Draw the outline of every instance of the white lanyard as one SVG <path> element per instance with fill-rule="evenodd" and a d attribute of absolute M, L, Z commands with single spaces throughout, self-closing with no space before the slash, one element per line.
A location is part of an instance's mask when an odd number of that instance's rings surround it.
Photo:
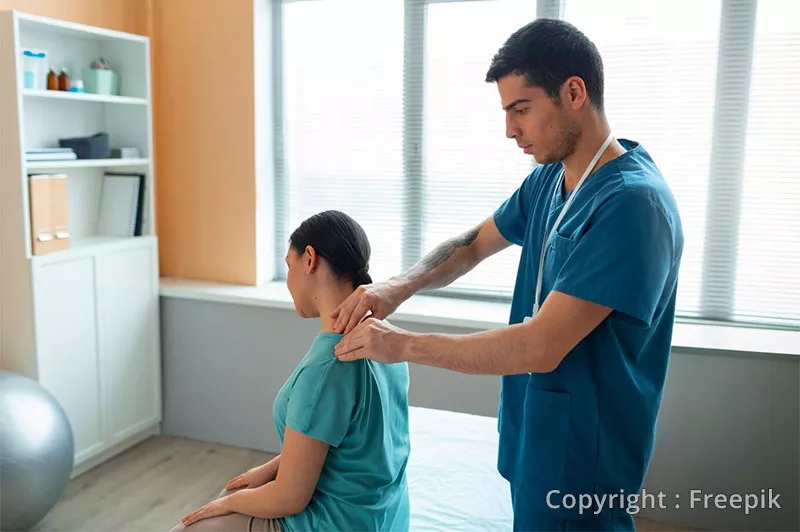
<path fill-rule="evenodd" d="M 546 251 L 567 211 L 577 194 L 582 185 L 612 141 L 614 136 L 610 133 L 589 164 L 570 196 L 565 203 L 550 232 L 545 234 L 542 246 L 538 271 L 535 298 L 532 315 L 532 317 L 538 313 L 540 306 L 540 301 L 543 278 L 543 270 L 546 253 Z M 545 220 L 549 217 L 549 213 L 555 200 L 556 196 L 560 191 L 564 177 L 564 171 L 562 170 L 554 189 Z M 532 319 L 526 317 L 525 321 Z"/>

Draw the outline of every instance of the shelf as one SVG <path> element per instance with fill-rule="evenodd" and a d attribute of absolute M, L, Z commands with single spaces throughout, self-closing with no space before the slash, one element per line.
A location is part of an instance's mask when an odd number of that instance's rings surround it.
<path fill-rule="evenodd" d="M 148 165 L 150 161 L 146 158 L 132 158 L 128 159 L 83 159 L 55 161 L 31 161 L 26 163 L 27 170 L 38 169 L 58 169 L 81 168 L 108 168 L 117 167 L 140 166 Z"/>
<path fill-rule="evenodd" d="M 70 244 L 70 249 L 32 256 L 33 261 L 37 264 L 45 264 L 61 262 L 87 256 L 94 256 L 106 252 L 136 246 L 146 245 L 149 242 L 155 241 L 156 237 L 152 235 L 144 235 L 136 237 L 86 237 L 72 240 Z"/>
<path fill-rule="evenodd" d="M 148 42 L 148 38 L 141 35 L 123 32 L 66 21 L 27 13 L 18 12 L 17 16 L 21 31 L 45 31 L 50 34 L 70 38 L 105 41 L 109 42 L 124 41 L 143 43 Z"/>
<path fill-rule="evenodd" d="M 23 96 L 31 98 L 56 99 L 105 103 L 136 105 L 147 105 L 148 101 L 146 98 L 140 98 L 121 96 L 106 95 L 60 91 L 39 90 L 31 89 L 23 89 Z"/>

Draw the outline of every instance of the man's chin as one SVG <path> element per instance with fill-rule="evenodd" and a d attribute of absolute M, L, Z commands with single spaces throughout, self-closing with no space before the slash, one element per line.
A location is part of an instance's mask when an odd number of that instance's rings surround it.
<path fill-rule="evenodd" d="M 546 155 L 544 156 L 538 157 L 533 153 L 532 157 L 537 164 L 540 165 L 552 164 L 560 161 L 554 157 L 550 155 Z"/>

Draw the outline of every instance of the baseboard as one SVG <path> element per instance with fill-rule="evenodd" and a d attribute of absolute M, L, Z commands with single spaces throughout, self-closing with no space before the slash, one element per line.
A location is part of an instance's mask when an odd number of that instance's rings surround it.
<path fill-rule="evenodd" d="M 75 465 L 70 479 L 73 479 L 95 468 L 145 440 L 153 436 L 160 434 L 161 430 L 160 423 L 155 423 L 134 434 L 104 451 L 90 458 Z"/>

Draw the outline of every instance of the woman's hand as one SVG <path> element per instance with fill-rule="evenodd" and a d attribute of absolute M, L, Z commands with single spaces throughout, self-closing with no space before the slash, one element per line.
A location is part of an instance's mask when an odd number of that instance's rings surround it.
<path fill-rule="evenodd" d="M 225 489 L 231 491 L 243 488 L 251 489 L 259 487 L 270 482 L 274 481 L 277 475 L 277 467 L 273 467 L 272 461 L 269 463 L 253 468 L 246 472 L 233 478 L 226 484 Z"/>
<path fill-rule="evenodd" d="M 210 502 L 182 519 L 182 524 L 187 527 L 196 522 L 213 517 L 228 515 L 234 513 L 226 508 L 229 502 L 229 497 L 225 496 Z"/>

